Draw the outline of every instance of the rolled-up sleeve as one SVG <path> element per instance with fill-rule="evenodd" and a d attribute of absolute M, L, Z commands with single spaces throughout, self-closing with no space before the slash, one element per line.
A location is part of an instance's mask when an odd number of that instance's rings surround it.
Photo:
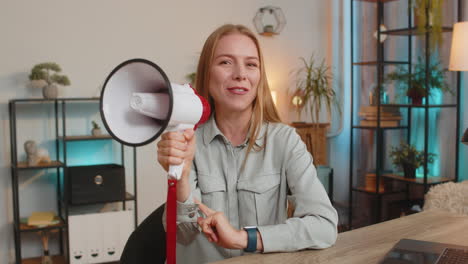
<path fill-rule="evenodd" d="M 305 145 L 295 131 L 290 131 L 286 141 L 287 150 L 284 161 L 285 163 L 287 182 L 291 192 L 293 200 L 295 200 L 295 209 L 293 217 L 289 218 L 283 224 L 263 226 L 258 227 L 263 242 L 264 252 L 282 252 L 295 251 L 303 249 L 318 249 L 330 247 L 335 243 L 337 236 L 337 228 L 338 216 L 336 211 L 333 207 L 323 186 L 317 177 L 317 173 L 312 161 L 312 156 L 307 150 Z"/>

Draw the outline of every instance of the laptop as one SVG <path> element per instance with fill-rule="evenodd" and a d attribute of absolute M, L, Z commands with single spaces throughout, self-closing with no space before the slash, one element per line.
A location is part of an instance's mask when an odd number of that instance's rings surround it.
<path fill-rule="evenodd" d="M 416 240 L 406 239 L 401 239 L 390 251 L 380 263 L 383 264 L 468 264 L 468 246 L 464 246 Z"/>

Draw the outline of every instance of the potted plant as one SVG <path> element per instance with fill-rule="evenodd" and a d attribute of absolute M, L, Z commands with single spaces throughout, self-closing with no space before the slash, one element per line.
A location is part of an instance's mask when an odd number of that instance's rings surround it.
<path fill-rule="evenodd" d="M 101 133 L 101 129 L 99 125 L 94 121 L 92 121 L 92 124 L 93 128 L 91 132 L 93 136 L 97 136 L 101 135 L 102 131 Z"/>
<path fill-rule="evenodd" d="M 429 75 L 426 79 L 426 64 L 420 57 L 414 66 L 412 71 L 410 72 L 408 67 L 400 66 L 393 72 L 386 75 L 385 80 L 386 84 L 390 81 L 396 81 L 400 89 L 404 90 L 407 96 L 412 99 L 412 104 L 417 105 L 421 104 L 423 98 L 431 95 L 431 89 L 439 89 L 443 92 L 448 92 L 452 94 L 454 93 L 449 87 L 445 79 L 445 74 L 447 70 L 442 68 L 439 61 L 435 59 L 428 67 Z"/>
<path fill-rule="evenodd" d="M 434 50 L 441 45 L 443 40 L 442 35 L 442 9 L 444 0 L 413 0 L 412 4 L 414 12 L 414 23 L 416 27 L 419 34 L 425 34 L 426 32 L 430 32 L 430 46 L 432 50 Z"/>
<path fill-rule="evenodd" d="M 296 72 L 297 82 L 292 99 L 292 103 L 296 108 L 299 120 L 304 107 L 311 115 L 313 123 L 319 123 L 319 116 L 322 106 L 325 105 L 328 116 L 328 120 L 331 120 L 331 116 L 332 106 L 335 105 L 339 113 L 341 116 L 341 109 L 332 85 L 333 76 L 330 72 L 330 68 L 326 65 L 324 60 L 318 65 L 315 59 L 313 54 L 308 62 L 302 56 L 301 59 L 304 65 Z"/>
<path fill-rule="evenodd" d="M 422 151 L 418 151 L 413 145 L 405 143 L 406 142 L 401 142 L 399 147 L 392 147 L 389 155 L 394 165 L 402 169 L 403 169 L 405 179 L 406 178 L 415 178 L 416 173 L 416 169 L 423 165 L 425 161 L 424 152 Z M 436 155 L 432 153 L 427 153 L 427 162 L 432 164 Z"/>
<path fill-rule="evenodd" d="M 58 63 L 50 62 L 45 63 L 41 63 L 34 66 L 31 71 L 29 78 L 33 87 L 39 88 L 43 88 L 43 94 L 44 98 L 51 99 L 56 98 L 58 93 L 58 87 L 54 84 L 59 84 L 65 86 L 70 85 L 70 81 L 66 75 L 62 75 L 56 74 L 62 71 Z"/>

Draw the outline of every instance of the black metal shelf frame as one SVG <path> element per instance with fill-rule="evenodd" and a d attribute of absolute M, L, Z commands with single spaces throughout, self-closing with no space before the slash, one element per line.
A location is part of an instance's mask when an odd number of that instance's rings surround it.
<path fill-rule="evenodd" d="M 460 73 L 457 71 L 456 88 L 456 104 L 429 104 L 429 100 L 425 100 L 425 103 L 421 105 L 401 104 L 382 104 L 380 96 L 377 96 L 377 120 L 381 120 L 381 107 L 408 108 L 407 114 L 408 126 L 384 127 L 361 126 L 354 124 L 355 106 L 354 98 L 355 94 L 354 73 L 354 67 L 377 67 L 377 84 L 383 83 L 384 67 L 391 65 L 408 65 L 410 74 L 412 69 L 412 37 L 415 36 L 425 38 L 425 53 L 426 65 L 429 65 L 429 56 L 430 48 L 429 44 L 430 30 L 430 26 L 426 24 L 426 33 L 421 34 L 413 27 L 385 30 L 381 31 L 380 26 L 384 20 L 384 7 L 386 3 L 392 1 L 380 0 L 351 0 L 350 30 L 351 34 L 351 112 L 350 137 L 351 141 L 350 148 L 349 175 L 349 203 L 348 218 L 349 228 L 352 229 L 353 213 L 353 192 L 362 192 L 372 194 L 377 197 L 375 223 L 382 221 L 381 216 L 381 210 L 382 196 L 393 193 L 379 192 L 379 183 L 383 173 L 382 172 L 384 155 L 382 151 L 384 140 L 384 131 L 392 129 L 402 129 L 407 131 L 406 140 L 409 143 L 411 136 L 411 122 L 412 118 L 411 109 L 416 108 L 425 109 L 424 114 L 424 129 L 425 133 L 424 144 L 424 150 L 425 158 L 427 161 L 428 149 L 428 136 L 429 113 L 428 109 L 433 108 L 456 108 L 456 120 L 455 171 L 454 181 L 458 181 L 458 169 L 459 171 L 458 156 L 459 148 L 458 139 L 460 136 L 459 128 L 460 116 Z M 376 134 L 376 176 L 375 191 L 372 193 L 359 188 L 354 187 L 354 165 L 353 161 L 354 149 L 353 143 L 355 129 L 373 130 Z M 355 2 L 367 2 L 372 5 L 376 5 L 377 13 L 376 29 L 377 33 L 377 61 L 354 61 L 354 16 L 355 12 L 354 7 Z M 394 36 L 407 37 L 408 41 L 408 61 L 386 61 L 384 58 L 384 44 L 380 42 L 381 35 L 385 34 L 389 37 Z M 428 168 L 427 162 L 423 164 L 424 170 L 423 184 L 425 193 L 432 183 L 428 183 Z M 455 0 L 457 4 L 457 21 L 461 21 L 462 17 L 462 7 L 461 0 Z M 411 4 L 413 0 L 408 0 L 408 11 L 407 16 L 409 26 L 412 22 Z M 443 27 L 443 32 L 451 32 L 453 27 Z M 409 191 L 408 184 L 421 184 L 407 182 L 406 189 L 407 197 L 409 197 Z M 377 94 L 380 94 L 381 85 L 377 85 Z M 429 74 L 429 68 L 426 66 L 426 74 Z M 380 121 L 376 122 L 380 125 Z"/>
<path fill-rule="evenodd" d="M 389 127 L 367 126 L 363 126 L 355 125 L 357 126 L 352 126 L 353 129 L 362 129 L 375 130 L 379 129 L 388 130 L 408 129 L 408 126 L 401 126 Z"/>
<path fill-rule="evenodd" d="M 66 142 L 73 141 L 104 140 L 109 140 L 113 138 L 106 135 L 95 137 L 67 137 L 66 131 L 67 121 L 66 103 L 81 101 L 93 103 L 99 103 L 99 98 L 67 98 L 47 99 L 33 98 L 31 99 L 13 99 L 9 101 L 11 160 L 12 189 L 13 203 L 13 226 L 16 264 L 22 263 L 21 244 L 21 233 L 25 233 L 46 230 L 59 229 L 59 244 L 60 256 L 70 251 L 68 238 L 69 236 L 68 227 L 69 203 L 63 200 L 68 195 L 62 192 L 61 172 L 65 178 L 67 163 L 67 146 Z M 17 108 L 19 104 L 52 104 L 54 109 L 55 129 L 55 163 L 50 165 L 42 164 L 35 166 L 29 166 L 19 163 L 17 157 Z M 43 170 L 46 169 L 56 169 L 57 203 L 57 215 L 61 221 L 60 225 L 32 228 L 21 228 L 19 193 L 19 183 L 18 179 L 20 171 L 35 170 Z M 136 162 L 136 148 L 132 146 L 133 152 L 133 194 L 127 194 L 123 200 L 102 202 L 122 202 L 123 211 L 126 209 L 126 203 L 130 202 L 134 203 L 134 222 L 136 227 L 138 211 L 137 200 L 137 184 L 136 177 L 137 173 Z M 121 163 L 123 166 L 125 161 L 124 152 L 124 145 L 121 144 Z M 60 137 L 59 124 L 59 120 L 61 120 L 62 129 Z M 70 262 L 69 256 L 66 256 L 67 261 Z M 63 250 L 66 245 L 67 251 Z M 64 143 L 60 147 L 60 142 Z"/>

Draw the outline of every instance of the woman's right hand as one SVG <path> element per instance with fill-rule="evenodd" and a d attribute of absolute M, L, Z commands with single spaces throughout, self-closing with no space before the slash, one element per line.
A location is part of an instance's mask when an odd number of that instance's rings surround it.
<path fill-rule="evenodd" d="M 170 165 L 180 165 L 184 161 L 184 165 L 181 179 L 187 180 L 191 167 L 192 162 L 194 157 L 196 141 L 193 129 L 186 129 L 183 133 L 179 132 L 167 132 L 161 135 L 161 140 L 157 143 L 158 151 L 158 161 L 163 168 L 168 171 Z"/>

